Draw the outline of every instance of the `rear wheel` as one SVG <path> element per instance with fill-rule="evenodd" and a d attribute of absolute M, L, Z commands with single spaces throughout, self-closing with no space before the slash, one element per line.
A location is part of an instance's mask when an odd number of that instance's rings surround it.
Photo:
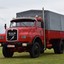
<path fill-rule="evenodd" d="M 38 42 L 35 42 L 30 48 L 30 56 L 33 58 L 39 57 L 40 53 L 40 46 Z"/>
<path fill-rule="evenodd" d="M 57 54 L 61 54 L 64 53 L 64 43 L 61 41 L 55 41 L 53 44 L 53 48 L 55 53 Z"/>
<path fill-rule="evenodd" d="M 6 57 L 12 57 L 14 52 L 9 48 L 5 47 L 3 47 L 2 50 L 3 56 Z"/>

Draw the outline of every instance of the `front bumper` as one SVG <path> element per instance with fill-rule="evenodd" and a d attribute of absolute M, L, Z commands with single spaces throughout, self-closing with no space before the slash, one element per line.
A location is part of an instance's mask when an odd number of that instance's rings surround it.
<path fill-rule="evenodd" d="M 0 47 L 3 47 L 1 46 L 5 47 L 9 47 L 13 48 L 20 47 L 27 47 L 32 44 L 28 43 L 20 43 L 18 42 L 14 44 L 6 43 L 0 43 Z"/>

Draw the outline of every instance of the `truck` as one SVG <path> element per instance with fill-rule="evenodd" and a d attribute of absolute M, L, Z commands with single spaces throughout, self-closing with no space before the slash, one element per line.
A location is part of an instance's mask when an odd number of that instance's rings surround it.
<path fill-rule="evenodd" d="M 47 10 L 27 10 L 29 11 L 25 11 L 17 13 L 16 14 L 16 18 L 15 18 L 10 21 L 10 26 L 8 29 L 5 23 L 5 27 L 4 25 L 5 29 L 5 33 L 1 34 L 0 35 L 0 46 L 2 46 L 2 53 L 5 58 L 12 57 L 15 51 L 16 52 L 20 52 L 18 53 L 23 52 L 28 52 L 30 53 L 30 57 L 35 58 L 39 57 L 41 55 L 39 54 L 45 53 L 43 52 L 47 49 L 49 49 L 53 48 L 55 54 L 63 54 L 64 52 L 64 15 L 60 14 Z"/>

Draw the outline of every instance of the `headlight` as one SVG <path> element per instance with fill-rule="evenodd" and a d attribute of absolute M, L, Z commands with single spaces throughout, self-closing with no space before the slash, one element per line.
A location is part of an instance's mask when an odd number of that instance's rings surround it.
<path fill-rule="evenodd" d="M 0 36 L 0 39 L 4 39 L 4 37 L 2 36 Z"/>
<path fill-rule="evenodd" d="M 21 36 L 21 38 L 26 39 L 26 36 Z"/>

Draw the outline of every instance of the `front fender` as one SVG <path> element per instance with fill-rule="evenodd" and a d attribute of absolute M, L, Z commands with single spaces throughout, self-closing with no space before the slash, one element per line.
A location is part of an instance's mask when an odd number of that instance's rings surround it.
<path fill-rule="evenodd" d="M 5 42 L 6 42 L 6 35 L 4 34 L 0 34 L 0 43 Z"/>

